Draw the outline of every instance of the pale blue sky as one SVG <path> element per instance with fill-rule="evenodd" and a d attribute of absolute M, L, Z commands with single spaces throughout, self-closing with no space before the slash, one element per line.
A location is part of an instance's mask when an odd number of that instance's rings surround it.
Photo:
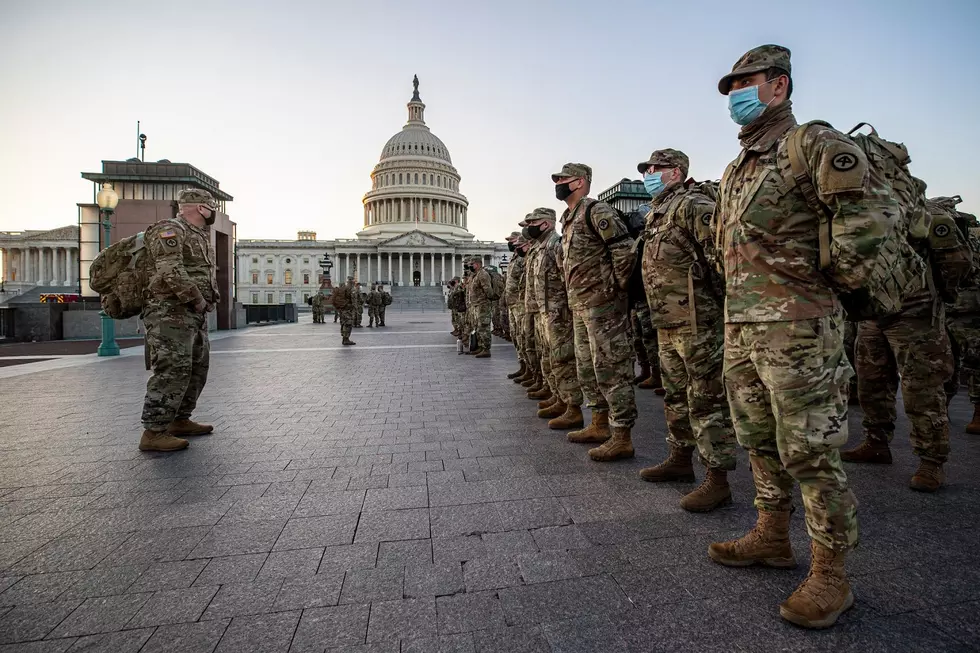
<path fill-rule="evenodd" d="M 481 239 L 501 239 L 534 206 L 559 207 L 548 175 L 569 160 L 589 163 L 595 170 L 594 192 L 635 174 L 635 164 L 656 148 L 675 147 L 689 153 L 695 178 L 717 178 L 738 151 L 737 132 L 715 83 L 747 48 L 773 41 L 793 49 L 794 104 L 799 120 L 824 119 L 845 130 L 862 121 L 872 122 L 884 136 L 906 142 L 913 156 L 913 172 L 929 182 L 931 194 L 962 194 L 966 211 L 980 212 L 977 155 L 980 150 L 980 0 L 771 2 L 547 1 L 388 0 L 336 2 L 178 0 L 82 3 L 51 0 L 0 0 L 0 230 L 55 227 L 76 222 L 75 202 L 91 201 L 91 188 L 78 173 L 98 169 L 100 160 L 133 157 L 137 119 L 148 136 L 147 158 L 189 162 L 216 178 L 235 198 L 229 209 L 242 238 L 294 238 L 298 229 L 315 229 L 321 237 L 352 237 L 362 222 L 361 200 L 384 142 L 404 125 L 413 74 L 419 74 L 428 125 L 448 146 L 470 202 L 470 230 Z"/>

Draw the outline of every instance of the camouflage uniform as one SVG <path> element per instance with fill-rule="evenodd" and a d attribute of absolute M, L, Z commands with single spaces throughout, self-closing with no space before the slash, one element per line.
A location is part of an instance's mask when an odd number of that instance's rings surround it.
<path fill-rule="evenodd" d="M 544 325 L 545 318 L 538 299 L 544 295 L 539 291 L 538 262 L 541 254 L 542 244 L 539 240 L 531 240 L 526 259 L 525 329 L 532 333 L 536 346 L 538 367 L 533 371 L 543 380 L 543 384 L 553 396 L 558 396 L 557 382 L 552 371 L 551 360 Z M 534 218 L 532 213 L 527 220 Z"/>
<path fill-rule="evenodd" d="M 540 358 L 548 363 L 541 368 L 546 369 L 552 391 L 565 406 L 581 406 L 583 399 L 577 373 L 571 311 L 569 307 L 564 275 L 564 259 L 561 236 L 553 228 L 543 235 L 536 246 L 537 253 L 527 274 L 535 280 L 529 286 L 529 292 L 532 286 L 538 311 L 539 341 L 544 344 L 540 349 Z M 531 215 L 531 220 L 548 220 L 554 226 L 556 215 L 552 209 L 538 208 Z"/>
<path fill-rule="evenodd" d="M 520 301 L 520 296 L 525 283 L 526 258 L 515 253 L 508 269 L 504 296 L 503 298 L 508 308 L 511 337 L 519 360 L 523 365 L 527 366 L 527 358 L 524 331 L 522 324 L 525 312 L 524 302 Z"/>
<path fill-rule="evenodd" d="M 453 329 L 453 333 L 456 337 L 465 341 L 467 337 L 465 330 L 465 317 L 464 312 L 454 308 L 461 297 L 465 302 L 465 288 L 461 280 L 458 277 L 452 280 L 452 287 L 447 298 L 447 303 L 451 310 L 451 316 Z"/>
<path fill-rule="evenodd" d="M 706 253 L 713 251 L 712 216 L 716 207 L 711 198 L 678 184 L 653 198 L 648 216 L 642 264 L 643 279 L 652 323 L 658 330 L 660 369 L 665 390 L 664 407 L 668 430 L 667 441 L 671 448 L 690 450 L 696 446 L 708 468 L 728 471 L 735 468 L 735 439 L 723 381 L 724 337 L 722 314 L 723 281 L 714 273 Z M 644 170 L 653 165 L 680 168 L 685 178 L 689 166 L 688 157 L 682 152 L 667 149 L 654 152 L 648 162 L 640 164 Z"/>
<path fill-rule="evenodd" d="M 369 318 L 369 327 L 375 325 L 380 326 L 380 314 L 379 310 L 381 306 L 382 300 L 380 292 L 378 292 L 377 287 L 372 287 L 367 299 Z"/>
<path fill-rule="evenodd" d="M 353 279 L 349 278 L 346 284 L 334 289 L 334 292 L 344 297 L 346 301 L 344 308 L 336 309 L 339 317 L 342 338 L 344 343 L 348 342 L 354 326 L 358 309 L 357 299 L 360 295 L 358 285 L 354 283 Z"/>
<path fill-rule="evenodd" d="M 391 294 L 381 286 L 379 290 L 381 301 L 377 309 L 377 315 L 382 327 L 386 326 L 385 318 L 386 316 L 386 308 L 392 301 Z"/>
<path fill-rule="evenodd" d="M 619 429 L 632 429 L 637 415 L 633 385 L 633 360 L 626 290 L 635 259 L 627 229 L 617 212 L 608 205 L 586 197 L 562 214 L 562 242 L 565 259 L 565 281 L 573 317 L 574 344 L 578 379 L 587 406 L 595 411 L 609 411 L 609 426 Z M 551 176 L 554 181 L 564 177 L 582 177 L 591 181 L 591 168 L 582 164 L 566 164 L 562 171 Z M 590 226 L 586 223 L 586 213 L 591 205 Z"/>
<path fill-rule="evenodd" d="M 215 273 L 215 256 L 208 229 L 199 228 L 178 216 L 153 224 L 145 233 L 148 281 L 143 297 L 142 318 L 146 328 L 146 345 L 150 348 L 152 375 L 147 384 L 141 422 L 146 430 L 158 433 L 165 431 L 176 420 L 189 420 L 207 380 L 209 365 L 209 343 L 207 327 L 207 311 L 197 313 L 192 307 L 203 299 L 209 311 L 220 299 Z M 210 194 L 200 190 L 184 190 L 179 194 L 178 203 L 203 203 L 215 210 L 217 206 Z"/>
<path fill-rule="evenodd" d="M 786 189 L 780 165 L 786 166 L 783 144 L 797 125 L 789 99 L 764 111 L 763 115 L 742 129 L 739 136 L 744 149 L 727 168 L 722 179 L 718 204 L 720 242 L 726 277 L 725 379 L 736 433 L 740 444 L 749 451 L 756 491 L 755 506 L 761 511 L 790 512 L 794 480 L 800 482 L 809 536 L 828 550 L 844 551 L 858 544 L 857 505 L 841 463 L 839 447 L 847 441 L 846 386 L 853 372 L 843 350 L 843 320 L 840 304 L 818 267 L 818 232 L 820 221 L 798 188 Z M 819 197 L 840 215 L 860 221 L 873 212 L 898 210 L 893 202 L 878 201 L 869 188 L 867 162 L 864 153 L 838 131 L 824 127 L 807 129 L 803 147 Z M 789 72 L 789 50 L 775 46 L 764 46 L 744 56 L 742 64 L 757 61 L 751 72 L 764 71 L 772 65 Z M 834 167 L 834 160 L 844 154 L 857 163 L 842 171 Z"/>
<path fill-rule="evenodd" d="M 356 290 L 354 300 L 354 327 L 358 328 L 362 327 L 363 311 L 364 313 L 365 296 L 361 291 L 359 282 L 355 286 Z"/>
<path fill-rule="evenodd" d="M 472 326 L 476 331 L 478 352 L 489 352 L 491 347 L 491 319 L 492 301 L 490 297 L 492 293 L 490 274 L 482 267 L 471 277 L 470 290 L 467 300 Z"/>
<path fill-rule="evenodd" d="M 659 373 L 659 351 L 657 330 L 651 320 L 650 308 L 646 302 L 639 302 L 631 309 L 631 320 L 632 342 L 637 361 L 642 367 L 650 367 L 652 372 Z"/>
<path fill-rule="evenodd" d="M 323 323 L 324 310 L 323 309 L 323 297 L 319 292 L 315 292 L 311 299 L 311 305 L 314 323 Z"/>
<path fill-rule="evenodd" d="M 956 393 L 961 380 L 968 386 L 969 399 L 975 408 L 974 419 L 968 427 L 967 432 L 974 432 L 980 429 L 970 427 L 980 426 L 977 419 L 980 414 L 980 238 L 977 233 L 979 226 L 974 216 L 958 212 L 958 226 L 970 247 L 972 254 L 972 267 L 971 272 L 962 283 L 955 301 L 946 305 L 946 326 L 953 346 L 954 360 L 954 373 L 946 384 L 945 391 L 948 403 Z"/>

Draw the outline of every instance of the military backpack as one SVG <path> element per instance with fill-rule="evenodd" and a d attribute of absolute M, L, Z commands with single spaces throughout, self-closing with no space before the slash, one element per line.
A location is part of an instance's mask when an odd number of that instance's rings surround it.
<path fill-rule="evenodd" d="M 928 235 L 922 242 L 921 247 L 930 266 L 935 292 L 944 303 L 955 303 L 959 289 L 975 272 L 975 256 L 972 252 L 968 231 L 959 225 L 963 220 L 955 206 L 963 200 L 959 196 L 930 198 L 925 201 L 929 218 Z"/>
<path fill-rule="evenodd" d="M 847 238 L 838 237 L 833 228 L 833 210 L 820 200 L 814 187 L 803 148 L 806 131 L 815 126 L 832 127 L 826 122 L 814 121 L 800 126 L 784 141 L 785 153 L 791 166 L 783 173 L 788 185 L 798 187 L 809 206 L 819 217 L 819 267 L 833 287 L 849 319 L 856 321 L 876 319 L 901 312 L 903 300 L 926 286 L 926 264 L 913 248 L 907 237 L 925 237 L 928 218 L 925 206 L 924 185 L 909 173 L 910 158 L 905 145 L 884 140 L 868 123 L 860 123 L 846 135 L 867 157 L 871 177 L 877 183 L 888 188 L 891 195 L 899 204 L 899 215 L 876 214 L 872 223 L 847 225 Z M 834 258 L 856 261 L 873 259 L 870 265 L 834 266 Z M 871 127 L 870 134 L 859 133 L 864 126 Z M 853 166 L 855 162 L 841 160 L 841 165 Z M 839 157 L 854 157 L 843 152 Z"/>
<path fill-rule="evenodd" d="M 387 292 L 382 292 L 382 305 L 386 307 L 391 305 L 393 301 L 392 295 Z"/>
<path fill-rule="evenodd" d="M 490 295 L 488 298 L 492 301 L 497 301 L 503 296 L 505 289 L 506 282 L 503 276 L 496 267 L 490 266 L 484 269 L 486 269 L 490 277 L 491 282 L 490 287 Z"/>
<path fill-rule="evenodd" d="M 331 301 L 334 308 L 338 310 L 342 310 L 348 307 L 349 304 L 348 299 L 348 295 L 345 291 L 345 287 L 340 287 L 338 288 L 334 288 L 331 294 Z"/>
<path fill-rule="evenodd" d="M 144 242 L 144 231 L 112 244 L 100 252 L 90 266 L 90 285 L 93 291 L 99 293 L 102 308 L 108 316 L 114 319 L 125 319 L 141 314 L 143 309 L 143 293 L 147 286 L 148 278 L 146 267 L 147 254 Z"/>

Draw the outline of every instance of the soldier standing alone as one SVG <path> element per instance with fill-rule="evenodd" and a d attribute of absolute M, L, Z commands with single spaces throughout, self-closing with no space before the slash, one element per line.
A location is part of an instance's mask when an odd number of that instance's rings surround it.
<path fill-rule="evenodd" d="M 481 258 L 476 257 L 471 260 L 470 269 L 473 274 L 470 285 L 472 301 L 468 297 L 467 304 L 471 311 L 471 316 L 476 334 L 477 348 L 475 358 L 490 358 L 491 336 L 492 282 L 489 274 L 483 267 Z"/>
<path fill-rule="evenodd" d="M 355 319 L 355 312 L 357 309 L 356 297 L 360 294 L 353 276 L 349 276 L 346 284 L 334 289 L 332 297 L 334 307 L 339 317 L 343 345 L 357 345 L 350 338 Z"/>
<path fill-rule="evenodd" d="M 207 380 L 209 365 L 209 343 L 206 316 L 220 299 L 215 276 L 214 253 L 207 226 L 214 223 L 218 206 L 209 192 L 196 189 L 186 189 L 177 194 L 178 211 L 176 217 L 156 223 L 145 232 L 148 284 L 144 292 L 142 318 L 146 328 L 146 341 L 151 353 L 152 377 L 148 380 L 142 416 L 144 430 L 138 447 L 144 451 L 174 451 L 186 448 L 189 441 L 178 436 L 206 435 L 214 431 L 212 426 L 192 422 L 190 418 Z"/>
<path fill-rule="evenodd" d="M 386 314 L 386 309 L 392 302 L 392 295 L 385 289 L 384 285 L 379 284 L 378 288 L 381 299 L 381 302 L 378 308 L 378 318 L 380 322 L 379 326 L 384 327 L 386 326 L 385 318 Z"/>
<path fill-rule="evenodd" d="M 376 326 L 380 326 L 380 318 L 381 296 L 376 285 L 372 285 L 367 301 L 369 318 L 369 328 Z"/>

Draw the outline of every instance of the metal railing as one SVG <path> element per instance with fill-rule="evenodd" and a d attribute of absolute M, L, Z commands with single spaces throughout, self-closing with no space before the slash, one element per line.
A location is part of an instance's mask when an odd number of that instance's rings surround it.
<path fill-rule="evenodd" d="M 0 306 L 0 340 L 15 338 L 15 312 L 16 308 L 11 306 Z"/>
<path fill-rule="evenodd" d="M 297 322 L 297 308 L 295 304 L 290 303 L 288 304 L 248 304 L 244 305 L 246 313 L 246 324 L 252 324 L 282 322 Z"/>

